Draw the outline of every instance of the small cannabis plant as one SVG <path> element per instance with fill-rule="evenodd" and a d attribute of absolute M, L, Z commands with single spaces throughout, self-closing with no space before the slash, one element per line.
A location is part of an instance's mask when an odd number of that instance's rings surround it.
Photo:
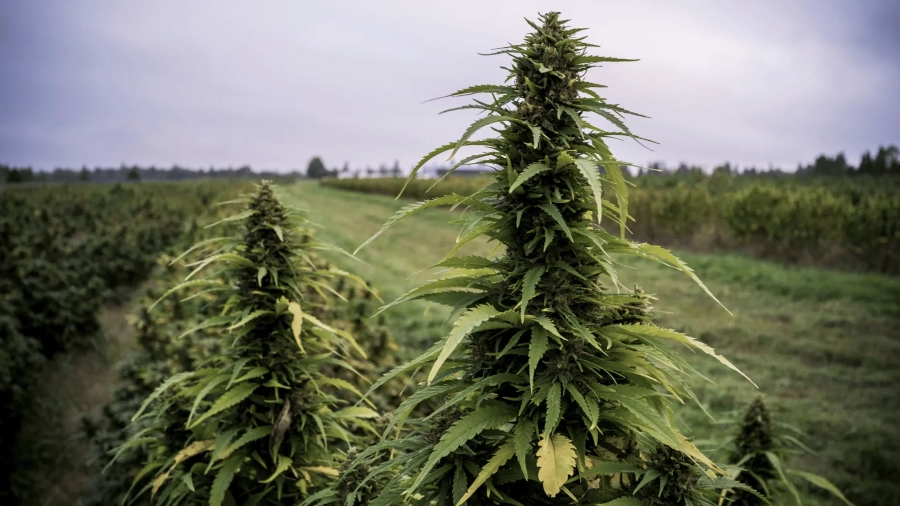
<path fill-rule="evenodd" d="M 783 430 L 777 430 L 769 412 L 761 398 L 757 398 L 751 405 L 740 423 L 737 435 L 729 442 L 731 449 L 729 460 L 737 469 L 733 474 L 736 478 L 761 494 L 757 495 L 744 490 L 737 490 L 732 493 L 723 493 L 724 503 L 736 506 L 761 506 L 767 503 L 779 505 L 793 504 L 800 506 L 804 504 L 797 482 L 802 481 L 829 492 L 850 506 L 854 506 L 835 485 L 822 476 L 788 467 L 788 457 L 801 451 L 812 452 L 794 436 Z"/>
<path fill-rule="evenodd" d="M 368 407 L 347 405 L 345 391 L 357 391 L 348 381 L 323 372 L 327 369 L 350 369 L 345 357 L 363 352 L 349 333 L 324 323 L 314 315 L 331 300 L 330 284 L 342 271 L 320 269 L 313 252 L 331 247 L 311 238 L 308 221 L 298 212 L 284 206 L 275 198 L 272 187 L 264 181 L 255 194 L 237 202 L 245 204 L 245 210 L 220 222 L 241 224 L 241 234 L 204 240 L 183 254 L 210 248 L 209 255 L 196 262 L 186 281 L 168 291 L 164 297 L 186 288 L 202 288 L 191 297 L 213 295 L 217 313 L 184 333 L 217 327 L 226 352 L 209 357 L 199 369 L 170 376 L 147 398 L 132 420 L 147 423 L 122 449 L 139 444 L 148 444 L 150 459 L 135 481 L 148 480 L 140 491 L 149 491 L 155 504 L 247 504 L 262 505 L 295 502 L 329 483 L 338 474 L 335 450 L 356 440 L 353 432 L 378 415 Z M 205 279 L 192 279 L 202 271 L 206 271 Z"/>
<path fill-rule="evenodd" d="M 628 111 L 601 98 L 594 90 L 604 87 L 582 79 L 593 64 L 623 60 L 586 55 L 588 45 L 554 13 L 544 14 L 523 43 L 499 51 L 514 58 L 507 85 L 474 85 L 451 96 L 490 94 L 492 98 L 458 108 L 487 112 L 464 132 L 461 138 L 427 154 L 411 173 L 437 155 L 475 146 L 486 151 L 466 157 L 458 164 L 477 162 L 497 167 L 492 184 L 469 196 L 451 195 L 403 207 L 370 241 L 396 221 L 430 207 L 450 205 L 470 208 L 455 248 L 436 266 L 450 270 L 442 278 L 410 291 L 392 304 L 419 298 L 452 306 L 456 316 L 451 332 L 421 357 L 397 368 L 373 385 L 373 390 L 397 374 L 423 368 L 428 378 L 395 412 L 381 443 L 363 451 L 353 464 L 372 468 L 359 490 L 382 478 L 387 483 L 368 506 L 408 503 L 417 505 L 564 504 L 715 504 L 717 488 L 739 486 L 674 427 L 671 403 L 695 397 L 685 381 L 696 373 L 670 345 L 679 343 L 709 354 L 733 369 L 732 365 L 707 346 L 683 334 L 652 325 L 648 295 L 620 286 L 614 267 L 616 253 L 651 258 L 677 268 L 698 281 L 689 268 L 663 248 L 624 240 L 628 191 L 619 166 L 606 144 L 610 137 L 634 137 L 621 119 Z M 501 252 L 498 257 L 458 256 L 459 248 L 478 237 L 494 241 Z M 493 124 L 500 137 L 471 141 L 476 131 Z M 616 131 L 607 131 L 588 122 L 587 112 L 611 122 Z M 425 401 L 437 406 L 428 416 L 415 417 L 414 408 Z M 601 218 L 617 224 L 621 234 L 617 238 L 600 227 Z"/>

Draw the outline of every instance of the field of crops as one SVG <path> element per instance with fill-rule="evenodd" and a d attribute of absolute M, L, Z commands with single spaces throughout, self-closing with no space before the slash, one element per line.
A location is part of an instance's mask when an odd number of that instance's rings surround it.
<path fill-rule="evenodd" d="M 788 263 L 840 268 L 897 275 L 900 267 L 893 257 L 900 248 L 900 187 L 896 178 L 822 178 L 786 177 L 774 178 L 741 176 L 709 177 L 680 177 L 669 174 L 631 179 L 634 186 L 629 192 L 630 236 L 637 240 L 703 252 L 738 252 Z M 469 195 L 486 184 L 487 177 L 451 177 L 439 182 L 429 179 L 414 179 L 403 192 L 403 196 L 418 200 L 435 198 L 450 194 Z M 407 180 L 401 178 L 349 178 L 322 180 L 324 186 L 359 192 L 398 196 Z"/>
<path fill-rule="evenodd" d="M 132 299 L 128 350 L 115 370 L 119 378 L 105 401 L 107 405 L 56 436 L 63 447 L 91 457 L 76 460 L 81 480 L 64 492 L 82 494 L 84 504 L 111 504 L 119 502 L 153 450 L 149 439 L 132 451 L 123 452 L 102 475 L 100 469 L 127 439 L 147 428 L 129 421 L 143 402 L 164 379 L 229 354 L 215 325 L 175 339 L 203 321 L 217 318 L 225 294 L 203 293 L 200 285 L 186 288 L 188 293 L 165 299 L 150 312 L 150 305 L 194 270 L 184 260 L 166 267 L 189 244 L 242 231 L 239 220 L 206 230 L 202 225 L 236 214 L 234 209 L 212 203 L 235 198 L 248 183 L 196 183 L 30 188 L 2 193 L 8 212 L 4 231 L 23 240 L 4 258 L 15 259 L 24 274 L 28 262 L 44 261 L 50 272 L 94 279 L 90 298 L 81 293 L 10 287 L 6 301 L 23 301 L 22 290 L 47 297 L 70 297 L 86 306 L 79 312 L 50 316 L 59 306 L 38 305 L 46 314 L 16 319 L 4 344 L 25 343 L 20 354 L 7 352 L 13 373 L 4 388 L 15 406 L 22 406 L 30 385 L 41 382 L 28 374 L 59 366 L 47 356 L 70 353 L 104 338 L 97 320 L 99 306 L 154 272 Z M 900 327 L 900 282 L 888 277 L 781 267 L 742 257 L 722 255 L 684 256 L 735 315 L 719 310 L 696 286 L 670 269 L 637 260 L 637 273 L 621 275 L 659 295 L 659 322 L 696 335 L 726 354 L 757 383 L 774 415 L 806 433 L 801 439 L 818 454 L 796 457 L 798 464 L 837 483 L 856 504 L 891 504 L 880 499 L 900 493 L 891 481 L 900 453 L 889 414 L 898 407 L 892 396 L 900 378 L 889 372 L 899 351 L 892 338 Z M 326 290 L 320 309 L 309 309 L 318 322 L 352 333 L 370 358 L 353 363 L 371 382 L 392 365 L 417 357 L 444 333 L 448 310 L 421 302 L 397 306 L 371 320 L 382 300 L 389 301 L 419 284 L 408 276 L 432 265 L 455 243 L 458 229 L 447 210 L 434 209 L 394 228 L 355 259 L 335 251 L 310 252 L 317 272 L 356 272 L 368 282 L 328 274 L 321 280 L 350 302 L 346 303 Z M 307 209 L 312 220 L 322 225 L 312 235 L 351 252 L 404 203 L 384 196 L 353 194 L 308 183 L 280 188 L 281 201 Z M 757 395 L 751 384 L 699 357 L 690 363 L 718 385 L 693 384 L 702 403 L 719 419 L 735 418 Z M 48 482 L 39 482 L 21 466 L 36 466 L 62 482 L 71 469 L 51 469 L 18 446 L 19 472 L 13 474 L 12 490 L 28 495 L 45 486 L 40 498 L 61 500 Z M 686 406 L 676 413 L 702 442 L 723 441 L 735 431 L 733 424 L 715 425 L 698 409 Z M 389 412 L 413 390 L 407 379 L 374 397 L 378 412 Z M 69 246 L 66 257 L 50 255 L 69 245 L 56 243 L 63 237 L 81 237 L 81 249 Z M 118 285 L 103 282 L 104 269 L 116 269 L 129 274 Z M 65 331 L 24 328 L 18 320 L 60 325 Z M 492 248 L 476 240 L 463 253 L 488 254 Z M 66 340 L 41 342 L 36 338 L 53 335 Z M 354 213 L 345 213 L 347 199 L 354 201 Z M 7 276 L 3 279 L 27 282 L 27 276 Z M 29 309 L 22 307 L 5 314 L 16 315 Z M 33 226 L 33 219 L 44 219 L 44 226 Z M 72 446 L 73 435 L 85 442 Z M 313 300 L 322 295 L 309 293 L 304 298 Z M 69 290 L 85 290 L 80 282 Z M 45 235 L 24 236 L 26 230 Z M 113 232 L 120 241 L 106 239 Z"/>
<path fill-rule="evenodd" d="M 900 496 L 900 431 L 897 426 L 900 344 L 900 284 L 892 256 L 898 240 L 898 199 L 888 185 L 859 179 L 846 186 L 793 180 L 649 179 L 631 190 L 607 144 L 608 138 L 631 135 L 622 120 L 630 112 L 599 97 L 602 86 L 581 80 L 593 65 L 617 60 L 588 54 L 590 46 L 554 12 L 542 15 L 522 44 L 501 51 L 514 57 L 507 84 L 472 86 L 454 94 L 492 96 L 468 107 L 485 111 L 456 141 L 435 149 L 421 162 L 471 146 L 485 149 L 464 159 L 501 168 L 493 179 L 449 180 L 435 188 L 439 198 L 413 203 L 378 194 L 399 191 L 399 180 L 347 180 L 290 184 L 218 182 L 6 187 L 0 191 L 0 395 L 5 406 L 0 419 L 0 501 L 3 505 L 304 506 L 554 506 L 893 505 Z M 612 133 L 584 120 L 591 112 L 619 129 Z M 414 181 L 410 191 L 423 198 L 428 182 Z M 690 249 L 673 252 L 635 236 Z M 498 137 L 471 140 L 490 125 Z M 791 264 L 838 265 L 866 273 Z"/>

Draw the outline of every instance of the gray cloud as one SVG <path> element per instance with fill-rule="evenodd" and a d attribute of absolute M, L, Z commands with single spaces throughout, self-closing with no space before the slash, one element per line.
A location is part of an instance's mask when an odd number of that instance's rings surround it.
<path fill-rule="evenodd" d="M 457 101 L 422 102 L 469 85 L 503 80 L 505 58 L 476 55 L 520 39 L 529 29 L 522 18 L 557 8 L 608 55 L 641 59 L 637 62 L 596 68 L 591 78 L 608 85 L 607 98 L 653 118 L 631 121 L 634 131 L 661 143 L 650 152 L 629 141 L 612 146 L 620 158 L 639 163 L 655 160 L 712 164 L 728 160 L 745 165 L 779 165 L 790 168 L 823 152 L 845 151 L 852 161 L 865 149 L 900 141 L 900 101 L 896 98 L 900 64 L 900 7 L 893 1 L 708 2 L 459 1 L 450 3 L 337 1 L 252 3 L 218 0 L 127 2 L 49 0 L 3 4 L 0 8 L 0 156 L 4 162 L 45 167 L 128 163 L 195 166 L 251 164 L 260 168 L 301 168 L 312 155 L 321 155 L 329 165 L 373 166 L 399 159 L 407 167 L 432 148 L 455 138 L 474 117 L 463 113 L 435 115 Z"/>

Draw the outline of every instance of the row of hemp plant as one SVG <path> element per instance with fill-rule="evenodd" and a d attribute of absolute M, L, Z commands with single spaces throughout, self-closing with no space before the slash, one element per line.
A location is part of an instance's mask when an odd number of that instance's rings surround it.
<path fill-rule="evenodd" d="M 508 84 L 472 86 L 452 96 L 488 95 L 492 98 L 460 107 L 485 112 L 457 140 L 434 150 L 422 159 L 410 175 L 435 156 L 473 146 L 484 150 L 460 161 L 497 167 L 492 183 L 469 196 L 453 194 L 403 207 L 382 229 L 421 210 L 442 205 L 463 206 L 470 210 L 456 245 L 437 266 L 449 270 L 442 278 L 414 289 L 391 304 L 422 299 L 452 306 L 455 318 L 451 332 L 420 357 L 392 371 L 373 386 L 373 391 L 395 374 L 422 369 L 428 376 L 394 414 L 380 443 L 362 451 L 345 472 L 364 467 L 369 472 L 356 491 L 382 481 L 386 484 L 366 506 L 398 504 L 430 505 L 557 504 L 676 505 L 714 505 L 720 489 L 747 487 L 730 478 L 674 426 L 673 402 L 695 399 L 686 381 L 699 376 L 670 344 L 680 344 L 707 353 L 734 370 L 734 366 L 699 340 L 653 325 L 649 295 L 621 286 L 615 273 L 616 254 L 652 258 L 679 269 L 700 283 L 691 270 L 663 248 L 624 240 L 627 213 L 627 185 L 607 144 L 608 138 L 636 138 L 621 120 L 628 111 L 601 98 L 596 91 L 604 86 L 585 81 L 585 73 L 596 64 L 623 60 L 587 55 L 588 44 L 554 12 L 543 15 L 524 42 L 498 51 L 513 58 Z M 499 255 L 490 258 L 457 254 L 465 244 L 480 237 L 498 243 Z M 610 132 L 588 122 L 587 112 L 609 121 L 616 130 Z M 438 406 L 428 416 L 415 416 L 414 408 L 425 401 Z M 473 141 L 474 133 L 493 125 L 498 137 Z M 619 237 L 600 229 L 601 218 L 617 224 Z"/>
<path fill-rule="evenodd" d="M 208 357 L 199 369 L 178 373 L 165 380 L 147 399 L 132 419 L 144 427 L 119 449 L 119 453 L 144 444 L 150 460 L 137 475 L 131 497 L 150 496 L 152 504 L 252 504 L 257 505 L 291 503 L 325 486 L 337 475 L 340 456 L 359 440 L 361 431 L 373 430 L 368 422 L 378 414 L 368 407 L 351 405 L 350 399 L 359 399 L 357 387 L 334 371 L 351 370 L 350 357 L 365 354 L 349 333 L 325 323 L 313 315 L 337 294 L 330 286 L 336 276 L 353 277 L 336 269 L 322 269 L 313 253 L 331 247 L 312 238 L 309 223 L 300 212 L 286 207 L 275 198 L 271 185 L 264 183 L 255 194 L 240 200 L 245 210 L 222 221 L 240 224 L 241 234 L 203 240 L 183 255 L 204 251 L 208 256 L 191 264 L 194 269 L 184 282 L 168 291 L 163 297 L 182 290 L 199 289 L 193 296 L 214 295 L 215 314 L 185 332 L 216 329 L 225 352 Z"/>

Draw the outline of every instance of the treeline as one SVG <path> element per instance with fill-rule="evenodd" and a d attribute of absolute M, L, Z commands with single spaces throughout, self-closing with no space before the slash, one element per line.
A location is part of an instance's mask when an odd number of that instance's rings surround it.
<path fill-rule="evenodd" d="M 108 168 L 98 167 L 91 169 L 84 167 L 80 169 L 58 168 L 51 172 L 37 171 L 29 167 L 16 167 L 0 164 L 0 183 L 14 184 L 19 183 L 84 183 L 88 182 L 111 183 L 133 181 L 177 181 L 206 178 L 246 178 L 280 180 L 301 178 L 305 175 L 297 170 L 287 173 L 267 171 L 254 171 L 250 166 L 198 169 L 187 168 L 176 165 L 170 168 L 146 167 L 123 165 L 117 168 Z"/>
<path fill-rule="evenodd" d="M 879 147 L 873 156 L 870 151 L 864 152 L 858 165 L 854 166 L 848 162 L 843 152 L 830 156 L 822 153 L 812 163 L 805 165 L 799 163 L 795 172 L 790 172 L 771 166 L 766 168 L 748 167 L 741 168 L 728 162 L 715 166 L 710 173 L 715 176 L 786 177 L 805 176 L 900 176 L 900 150 L 894 145 Z M 623 173 L 632 176 L 661 176 L 670 175 L 686 177 L 702 177 L 708 175 L 702 167 L 681 163 L 676 168 L 667 167 L 662 162 L 651 162 L 646 169 L 629 169 L 623 165 Z"/>

